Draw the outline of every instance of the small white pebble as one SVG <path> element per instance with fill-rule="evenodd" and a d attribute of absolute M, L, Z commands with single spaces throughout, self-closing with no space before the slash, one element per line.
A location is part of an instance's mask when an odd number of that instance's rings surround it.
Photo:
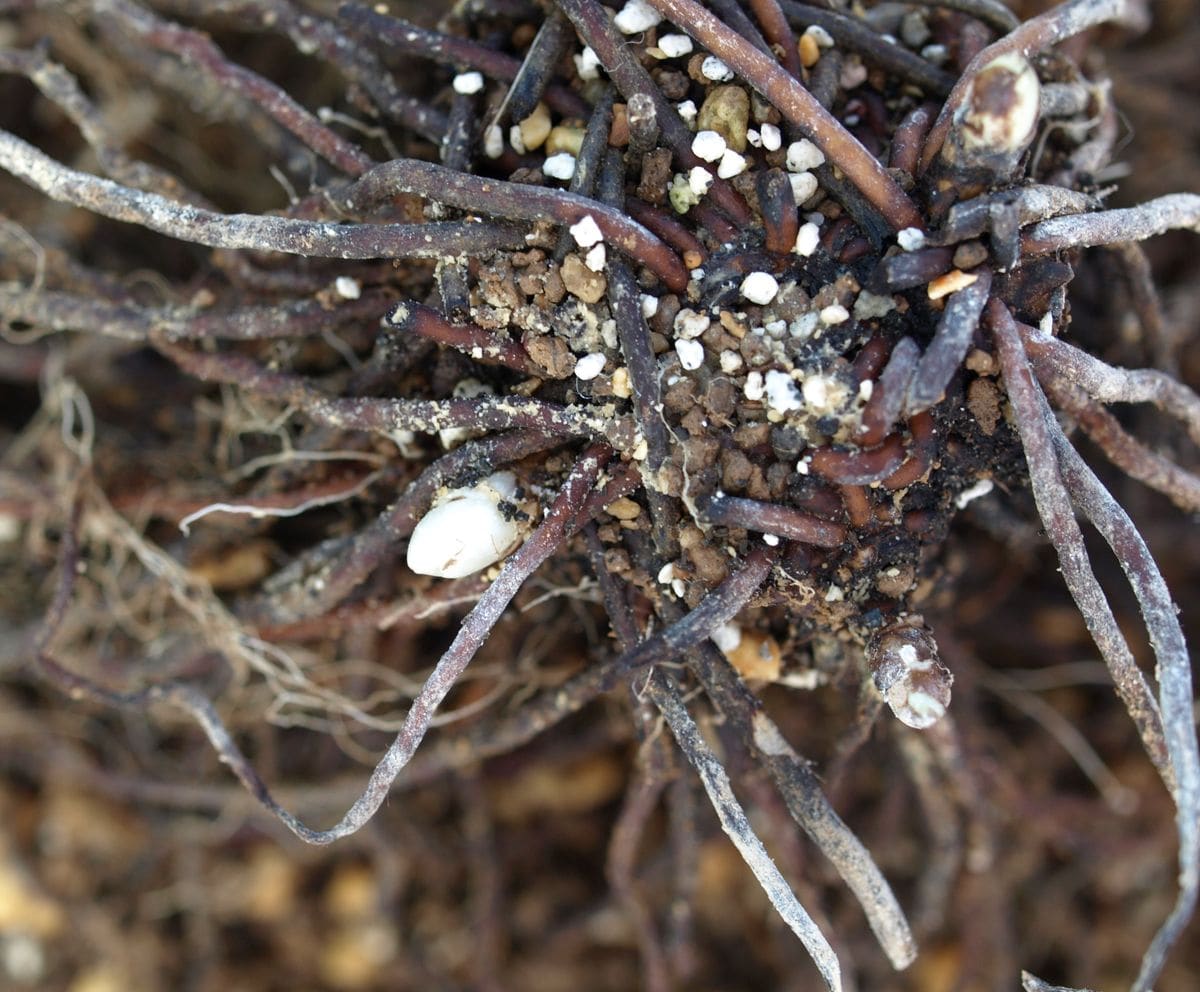
<path fill-rule="evenodd" d="M 771 370 L 766 373 L 765 385 L 768 407 L 780 413 L 785 413 L 800 409 L 803 405 L 800 393 L 797 389 L 794 381 L 788 373 L 777 370 Z"/>
<path fill-rule="evenodd" d="M 659 298 L 648 294 L 640 294 L 640 308 L 643 317 L 648 319 L 657 313 L 659 306 Z"/>
<path fill-rule="evenodd" d="M 685 100 L 677 105 L 676 109 L 682 119 L 690 126 L 694 125 L 698 112 L 696 105 L 692 100 Z"/>
<path fill-rule="evenodd" d="M 673 563 L 668 563 L 662 566 L 657 574 L 657 582 L 664 584 L 669 584 L 675 576 Z"/>
<path fill-rule="evenodd" d="M 921 229 L 914 227 L 903 228 L 898 234 L 897 239 L 898 243 L 902 250 L 906 252 L 910 252 L 918 250 L 925 246 L 925 234 Z"/>
<path fill-rule="evenodd" d="M 776 535 L 767 533 L 763 533 L 762 539 L 765 544 L 771 547 L 775 547 L 779 545 L 781 539 Z"/>
<path fill-rule="evenodd" d="M 744 364 L 742 357 L 738 352 L 731 350 L 725 350 L 720 353 L 719 358 L 719 363 L 722 371 L 727 374 L 731 375 L 740 371 Z"/>
<path fill-rule="evenodd" d="M 779 127 L 770 123 L 763 123 L 760 130 L 762 146 L 766 151 L 778 151 L 782 146 L 782 133 Z"/>
<path fill-rule="evenodd" d="M 592 214 L 588 214 L 569 228 L 571 234 L 575 241 L 580 247 L 589 248 L 603 240 L 603 234 Z"/>
<path fill-rule="evenodd" d="M 779 319 L 765 323 L 763 330 L 771 337 L 777 340 L 781 340 L 787 330 L 787 320 Z"/>
<path fill-rule="evenodd" d="M 631 35 L 643 32 L 659 24 L 663 19 L 660 13 L 643 0 L 629 0 L 613 19 L 614 26 L 624 34 Z"/>
<path fill-rule="evenodd" d="M 701 267 L 689 270 L 690 281 L 701 282 L 705 277 L 705 269 Z"/>
<path fill-rule="evenodd" d="M 707 162 L 714 162 L 719 160 L 725 153 L 727 146 L 724 137 L 718 132 L 711 130 L 703 130 L 696 133 L 693 139 L 691 147 L 693 153 L 701 159 Z"/>
<path fill-rule="evenodd" d="M 825 162 L 825 155 L 813 142 L 806 138 L 789 144 L 787 151 L 785 164 L 788 171 L 800 173 L 813 169 Z"/>
<path fill-rule="evenodd" d="M 948 50 L 946 46 L 941 44 L 933 44 L 924 46 L 920 51 L 921 57 L 936 65 L 942 65 L 948 58 Z"/>
<path fill-rule="evenodd" d="M 579 78 L 585 81 L 599 79 L 600 62 L 596 53 L 591 47 L 584 47 L 582 53 L 574 56 L 574 60 Z"/>
<path fill-rule="evenodd" d="M 690 54 L 693 50 L 693 43 L 690 37 L 684 34 L 665 34 L 658 39 L 658 47 L 667 58 L 675 58 Z"/>
<path fill-rule="evenodd" d="M 820 236 L 819 228 L 814 224 L 810 222 L 802 225 L 799 229 L 794 248 L 795 253 L 804 257 L 810 257 L 816 250 L 819 244 Z"/>
<path fill-rule="evenodd" d="M 763 377 L 761 372 L 753 371 L 748 374 L 744 387 L 744 394 L 747 400 L 754 402 L 761 401 L 765 394 Z"/>
<path fill-rule="evenodd" d="M 701 65 L 701 73 L 705 78 L 717 82 L 729 82 L 734 78 L 734 74 L 724 62 L 715 56 L 709 55 L 703 61 Z"/>
<path fill-rule="evenodd" d="M 335 290 L 343 299 L 352 300 L 356 300 L 360 298 L 361 294 L 361 287 L 358 281 L 352 277 L 344 276 L 336 277 L 335 284 Z"/>
<path fill-rule="evenodd" d="M 743 155 L 731 149 L 726 149 L 720 161 L 717 172 L 718 177 L 724 179 L 730 179 L 744 172 L 748 166 L 748 161 Z"/>
<path fill-rule="evenodd" d="M 803 204 L 817 192 L 818 180 L 812 172 L 800 172 L 792 173 L 788 176 L 792 189 L 794 201 L 797 205 Z"/>
<path fill-rule="evenodd" d="M 712 173 L 703 167 L 696 166 L 689 171 L 687 179 L 689 187 L 694 195 L 698 197 L 703 196 L 708 190 L 714 178 Z"/>
<path fill-rule="evenodd" d="M 994 482 L 990 479 L 981 479 L 973 485 L 959 493 L 955 498 L 955 504 L 958 509 L 963 509 L 973 501 L 986 495 L 994 489 Z"/>
<path fill-rule="evenodd" d="M 874 391 L 874 380 L 866 379 L 859 383 L 858 395 L 861 400 L 865 402 L 870 400 Z"/>
<path fill-rule="evenodd" d="M 514 150 L 519 154 L 524 154 L 527 150 L 524 140 L 524 136 L 520 125 L 512 125 L 509 129 L 509 143 Z"/>
<path fill-rule="evenodd" d="M 808 475 L 810 470 L 810 461 L 809 456 L 806 456 L 799 460 L 796 465 L 796 470 L 798 474 L 804 475 Z"/>
<path fill-rule="evenodd" d="M 742 630 L 737 624 L 727 623 L 716 628 L 711 635 L 711 639 L 721 652 L 727 653 L 736 649 L 742 640 Z"/>
<path fill-rule="evenodd" d="M 544 174 L 551 178 L 568 181 L 574 176 L 576 165 L 576 157 L 568 152 L 560 152 L 546 158 L 543 167 Z"/>
<path fill-rule="evenodd" d="M 841 587 L 837 585 L 831 585 L 828 590 L 824 598 L 826 602 L 839 602 L 844 600 L 844 593 Z"/>
<path fill-rule="evenodd" d="M 672 591 L 676 597 L 681 599 L 685 596 L 687 589 L 685 582 L 680 578 L 674 578 L 670 584 Z"/>
<path fill-rule="evenodd" d="M 819 314 L 820 321 L 827 325 L 837 325 L 849 319 L 849 313 L 846 308 L 838 304 L 833 304 L 822 309 Z"/>
<path fill-rule="evenodd" d="M 804 34 L 812 37 L 819 47 L 827 49 L 833 47 L 835 42 L 833 38 L 826 29 L 818 25 L 812 25 L 805 30 Z"/>
<path fill-rule="evenodd" d="M 697 312 L 688 308 L 679 311 L 674 321 L 673 328 L 677 337 L 686 340 L 691 340 L 698 337 L 706 331 L 711 324 L 711 318 L 706 314 Z"/>
<path fill-rule="evenodd" d="M 704 349 L 702 344 L 695 340 L 677 340 L 674 347 L 683 369 L 690 371 L 698 369 L 702 366 L 704 358 Z"/>
<path fill-rule="evenodd" d="M 759 131 L 751 128 L 746 131 L 746 139 L 748 144 L 755 148 L 760 148 L 763 144 L 761 135 Z"/>
<path fill-rule="evenodd" d="M 775 297 L 779 290 L 779 285 L 776 279 L 768 273 L 755 271 L 748 274 L 741 284 L 741 293 L 744 298 L 753 303 L 764 305 L 769 304 Z"/>
<path fill-rule="evenodd" d="M 496 125 L 492 125 L 485 130 L 483 143 L 483 147 L 485 156 L 491 159 L 499 158 L 503 153 L 504 149 L 504 142 L 503 133 L 500 127 Z"/>
<path fill-rule="evenodd" d="M 588 381 L 595 379 L 603 370 L 606 360 L 604 353 L 592 353 L 584 356 L 577 361 L 575 368 L 575 375 L 579 380 Z"/>
<path fill-rule="evenodd" d="M 606 245 L 602 242 L 595 245 L 586 252 L 585 259 L 585 264 L 588 269 L 594 272 L 600 272 L 604 270 L 607 260 Z"/>
<path fill-rule="evenodd" d="M 458 93 L 464 95 L 472 95 L 481 91 L 485 87 L 484 78 L 478 70 L 455 75 L 453 82 L 453 89 Z"/>

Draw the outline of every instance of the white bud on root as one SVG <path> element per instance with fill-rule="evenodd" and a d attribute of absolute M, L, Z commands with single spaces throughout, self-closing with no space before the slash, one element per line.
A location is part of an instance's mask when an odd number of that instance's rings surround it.
<path fill-rule="evenodd" d="M 473 574 L 504 558 L 519 546 L 528 531 L 528 515 L 512 502 L 517 490 L 516 477 L 510 472 L 498 472 L 471 487 L 458 488 L 445 493 L 417 524 L 410 538 L 407 554 L 407 565 L 414 573 L 447 578 L 458 578 Z"/>
<path fill-rule="evenodd" d="M 972 81 L 969 94 L 956 118 L 957 141 L 961 144 L 963 154 L 972 159 L 978 157 L 1011 157 L 1020 155 L 1034 138 L 1039 118 L 1040 98 L 1040 85 L 1037 74 L 1029 62 L 1016 53 L 1000 56 L 981 69 Z"/>
<path fill-rule="evenodd" d="M 887 626 L 873 637 L 867 648 L 867 656 L 875 684 L 895 716 L 907 726 L 921 730 L 929 728 L 944 715 L 950 702 L 953 675 L 939 660 L 936 643 L 928 629 L 902 622 Z"/>

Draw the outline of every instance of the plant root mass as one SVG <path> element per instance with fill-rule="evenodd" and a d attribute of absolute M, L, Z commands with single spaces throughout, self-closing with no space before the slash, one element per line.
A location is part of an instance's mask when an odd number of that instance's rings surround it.
<path fill-rule="evenodd" d="M 1154 30 L 1140 0 L 1073 0 L 1016 14 L 993 0 L 864 5 L 766 0 L 464 0 L 444 8 L 279 0 L 1 0 L 0 382 L 0 579 L 6 786 L 0 799 L 0 982 L 40 988 L 610 988 L 1045 989 L 1063 987 L 1185 988 L 1199 962 L 1185 937 L 1200 888 L 1200 776 L 1190 659 L 1170 586 L 1194 577 L 1200 399 L 1188 386 L 1187 296 L 1163 303 L 1143 240 L 1200 229 L 1200 194 L 1174 191 L 1118 208 L 1122 122 L 1100 46 Z M 136 919 L 139 945 L 101 952 L 118 918 Z M 111 895 L 136 865 L 163 884 Z M 248 873 L 249 894 L 218 891 L 235 868 Z M 273 954 L 308 962 L 270 977 Z"/>

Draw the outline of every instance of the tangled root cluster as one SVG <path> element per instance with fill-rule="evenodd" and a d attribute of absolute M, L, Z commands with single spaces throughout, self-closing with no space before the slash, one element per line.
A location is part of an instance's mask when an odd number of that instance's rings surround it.
<path fill-rule="evenodd" d="M 1109 85 L 1073 40 L 1106 24 L 1137 29 L 1145 12 L 1132 0 L 1073 0 L 1023 23 L 995 0 L 958 0 L 849 10 L 780 0 L 662 0 L 459 3 L 435 31 L 353 2 L 326 16 L 283 0 L 10 2 L 1 64 L 55 119 L 28 137 L 0 131 L 0 166 L 67 212 L 29 194 L 4 221 L 1 373 L 24 388 L 40 382 L 41 410 L 10 440 L 0 476 L 5 541 L 24 550 L 5 573 L 43 585 L 44 618 L 26 616 L 34 671 L 73 697 L 136 712 L 159 702 L 190 717 L 252 796 L 303 841 L 324 845 L 361 831 L 395 791 L 456 773 L 478 788 L 485 760 L 519 752 L 560 723 L 642 741 L 611 843 L 607 872 L 651 990 L 694 985 L 699 954 L 689 904 L 705 820 L 694 807 L 690 764 L 731 841 L 832 990 L 879 971 L 866 950 L 838 960 L 862 917 L 830 914 L 805 865 L 772 860 L 733 786 L 762 810 L 788 852 L 798 824 L 852 893 L 891 968 L 906 969 L 918 956 L 912 925 L 879 865 L 839 815 L 795 745 L 796 713 L 843 715 L 825 739 L 828 785 L 843 787 L 872 728 L 895 742 L 928 817 L 979 809 L 951 697 L 956 668 L 933 634 L 956 581 L 943 552 L 954 519 L 970 506 L 1009 532 L 1035 509 L 1070 591 L 1177 812 L 1180 896 L 1145 954 L 1134 989 L 1150 989 L 1197 899 L 1200 789 L 1188 654 L 1170 596 L 1144 541 L 1061 426 L 1084 433 L 1117 468 L 1195 513 L 1200 479 L 1126 431 L 1107 404 L 1151 403 L 1200 443 L 1200 398 L 1164 373 L 1109 366 L 1078 343 L 1070 284 L 1102 245 L 1130 285 L 1143 335 L 1162 333 L 1140 240 L 1173 228 L 1200 229 L 1200 197 L 1177 194 L 1128 210 L 1104 210 L 1118 128 Z M 276 799 L 244 749 L 270 723 L 324 732 L 375 769 L 332 828 L 311 827 Z M 1141 672 L 1090 565 L 1077 513 L 1111 546 L 1130 580 L 1155 654 L 1157 692 Z M 223 122 L 204 163 L 137 146 L 145 114 Z M 943 850 L 916 879 L 917 929 L 932 933 L 946 912 L 965 841 L 932 830 Z M 336 109 L 305 106 L 314 84 L 280 66 L 301 57 L 337 72 Z M 289 193 L 281 210 L 229 171 L 269 168 Z M 655 868 L 672 899 L 646 898 L 637 880 L 641 847 L 662 845 Z M 309 743 L 280 766 L 333 801 L 344 795 L 303 759 Z M 226 30 L 263 65 L 226 54 L 201 28 Z M 622 720 L 587 723 L 601 696 L 619 702 Z M 187 735 L 155 707 L 146 733 Z M 664 839 L 655 812 L 664 793 L 673 797 Z M 976 836 L 973 872 L 994 856 Z M 116 98 L 132 82 L 148 105 Z"/>

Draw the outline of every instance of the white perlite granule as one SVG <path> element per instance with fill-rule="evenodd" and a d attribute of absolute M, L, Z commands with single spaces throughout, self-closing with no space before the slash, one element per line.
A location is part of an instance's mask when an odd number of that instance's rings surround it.
<path fill-rule="evenodd" d="M 744 394 L 747 400 L 752 401 L 760 401 L 764 395 L 764 383 L 762 373 L 758 371 L 752 371 L 747 376 L 744 386 Z"/>
<path fill-rule="evenodd" d="M 569 181 L 574 175 L 576 164 L 575 156 L 567 152 L 560 152 L 546 158 L 543 164 L 543 173 L 549 177 L 565 181 Z"/>
<path fill-rule="evenodd" d="M 751 272 L 746 276 L 741 285 L 741 293 L 744 298 L 753 303 L 765 305 L 771 302 L 778 293 L 779 285 L 776 279 L 767 272 Z"/>
<path fill-rule="evenodd" d="M 614 26 L 623 33 L 628 35 L 639 34 L 659 24 L 663 19 L 662 15 L 643 0 L 629 0 L 613 19 Z"/>
<path fill-rule="evenodd" d="M 598 56 L 591 47 L 585 47 L 581 54 L 573 56 L 579 78 L 584 81 L 599 79 L 600 62 Z"/>
<path fill-rule="evenodd" d="M 721 158 L 717 172 L 718 177 L 724 179 L 730 179 L 744 172 L 748 166 L 748 160 L 739 153 L 731 149 L 727 149 Z"/>
<path fill-rule="evenodd" d="M 585 256 L 585 264 L 590 271 L 599 272 L 603 271 L 607 261 L 606 245 L 602 242 L 596 244 L 588 250 Z"/>
<path fill-rule="evenodd" d="M 707 330 L 711 323 L 711 318 L 706 314 L 697 312 L 688 307 L 679 311 L 674 321 L 673 327 L 677 337 L 687 340 L 697 338 Z"/>
<path fill-rule="evenodd" d="M 923 231 L 918 228 L 913 227 L 909 227 L 900 231 L 897 236 L 897 240 L 900 247 L 906 252 L 916 251 L 923 247 L 925 243 L 925 235 Z"/>
<path fill-rule="evenodd" d="M 714 130 L 703 130 L 696 133 L 692 142 L 691 149 L 696 156 L 707 162 L 716 162 L 726 153 L 727 145 L 723 136 Z"/>
<path fill-rule="evenodd" d="M 833 304 L 822 309 L 819 314 L 821 322 L 827 325 L 834 325 L 842 323 L 849 319 L 849 313 L 845 307 L 838 304 Z"/>
<path fill-rule="evenodd" d="M 361 294 L 361 287 L 358 281 L 352 277 L 344 276 L 338 276 L 335 281 L 335 290 L 342 299 L 352 300 L 356 300 L 360 298 Z"/>
<path fill-rule="evenodd" d="M 571 234 L 575 241 L 580 247 L 589 248 L 603 240 L 603 234 L 593 216 L 589 213 L 569 228 Z"/>
<path fill-rule="evenodd" d="M 802 139 L 789 144 L 786 155 L 786 168 L 792 172 L 805 172 L 821 165 L 826 161 L 823 153 L 810 139 Z"/>
<path fill-rule="evenodd" d="M 794 249 L 795 253 L 804 257 L 812 256 L 819 244 L 820 232 L 818 226 L 810 222 L 801 226 L 798 233 Z"/>
<path fill-rule="evenodd" d="M 785 413 L 800 409 L 803 405 L 800 393 L 790 374 L 777 370 L 771 370 L 766 373 L 765 380 L 765 389 L 768 407 L 780 413 Z"/>
<path fill-rule="evenodd" d="M 500 127 L 496 125 L 491 125 L 484 132 L 483 146 L 485 156 L 491 159 L 499 158 L 503 154 L 504 148 L 504 142 L 503 133 Z"/>
<path fill-rule="evenodd" d="M 816 25 L 812 25 L 805 30 L 804 34 L 810 36 L 820 48 L 828 49 L 834 47 L 834 39 L 825 28 Z"/>
<path fill-rule="evenodd" d="M 689 36 L 682 34 L 667 34 L 660 37 L 658 41 L 658 48 L 669 58 L 675 58 L 690 54 L 693 50 L 693 43 Z"/>
<path fill-rule="evenodd" d="M 794 201 L 797 205 L 803 204 L 816 193 L 818 186 L 818 181 L 811 171 L 789 174 L 789 179 L 792 189 Z"/>
<path fill-rule="evenodd" d="M 698 197 L 703 196 L 708 190 L 714 178 L 712 173 L 703 167 L 696 166 L 689 171 L 687 179 L 691 192 Z"/>
<path fill-rule="evenodd" d="M 453 80 L 453 89 L 458 93 L 464 95 L 472 95 L 481 91 L 484 87 L 484 77 L 477 70 L 456 75 Z"/>
<path fill-rule="evenodd" d="M 701 73 L 705 78 L 717 82 L 728 82 L 734 78 L 734 74 L 721 59 L 710 55 L 703 60 L 701 67 Z"/>
<path fill-rule="evenodd" d="M 575 374 L 578 379 L 589 382 L 601 373 L 605 365 L 606 359 L 604 353 L 591 353 L 580 358 L 576 363 Z"/>
<path fill-rule="evenodd" d="M 702 344 L 695 340 L 677 340 L 674 346 L 682 367 L 689 371 L 699 369 L 703 363 L 704 357 L 704 349 Z"/>

